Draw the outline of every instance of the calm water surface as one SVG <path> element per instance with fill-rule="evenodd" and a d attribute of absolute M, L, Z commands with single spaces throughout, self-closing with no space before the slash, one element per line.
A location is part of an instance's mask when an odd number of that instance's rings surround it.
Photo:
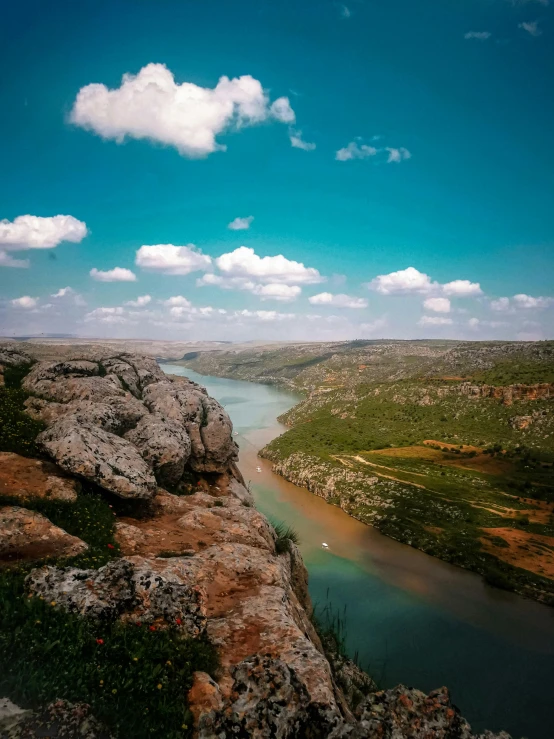
<path fill-rule="evenodd" d="M 164 364 L 165 372 L 185 375 L 205 386 L 230 414 L 240 447 L 240 467 L 246 479 L 251 481 L 257 507 L 270 518 L 292 524 L 300 535 L 300 545 L 310 576 L 310 592 L 315 603 L 324 604 L 329 601 L 338 608 L 346 606 L 347 642 L 352 655 L 357 649 L 363 666 L 386 688 L 402 683 L 428 691 L 445 684 L 449 687 L 454 701 L 475 729 L 507 730 L 516 738 L 547 739 L 554 738 L 554 610 L 486 585 L 480 577 L 449 565 L 392 540 L 347 516 L 343 511 L 272 473 L 270 463 L 255 456 L 260 447 L 285 430 L 275 418 L 299 401 L 297 396 L 269 386 L 199 375 L 180 366 Z M 321 542 L 329 543 L 329 550 L 322 549 Z"/>

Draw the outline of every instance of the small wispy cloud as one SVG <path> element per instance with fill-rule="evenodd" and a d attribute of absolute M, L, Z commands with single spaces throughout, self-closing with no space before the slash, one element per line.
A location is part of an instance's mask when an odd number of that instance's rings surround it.
<path fill-rule="evenodd" d="M 518 28 L 522 29 L 532 36 L 535 37 L 542 35 L 542 30 L 539 28 L 538 21 L 530 21 L 528 22 L 523 22 L 518 24 Z"/>
<path fill-rule="evenodd" d="M 464 34 L 464 39 L 468 40 L 472 39 L 482 41 L 484 41 L 491 37 L 491 32 L 487 31 L 470 31 Z"/>
<path fill-rule="evenodd" d="M 304 141 L 302 137 L 302 131 L 300 130 L 289 129 L 289 137 L 292 147 L 301 149 L 305 151 L 312 151 L 316 149 L 316 144 L 314 143 Z"/>
<path fill-rule="evenodd" d="M 228 229 L 233 230 L 246 230 L 250 228 L 250 226 L 254 219 L 254 216 L 250 216 L 246 217 L 237 217 L 227 225 Z"/>
<path fill-rule="evenodd" d="M 349 8 L 345 5 L 341 5 L 340 8 L 340 14 L 343 19 L 348 19 L 350 18 L 352 14 Z"/>
<path fill-rule="evenodd" d="M 388 153 L 387 163 L 398 163 L 404 160 L 410 159 L 412 155 L 411 155 L 410 151 L 403 147 L 397 148 L 386 147 L 385 149 Z"/>
<path fill-rule="evenodd" d="M 339 161 L 346 161 L 354 159 L 362 159 L 374 156 L 379 152 L 377 148 L 363 144 L 359 145 L 355 142 L 351 142 L 345 147 L 340 149 L 336 152 L 335 159 Z"/>

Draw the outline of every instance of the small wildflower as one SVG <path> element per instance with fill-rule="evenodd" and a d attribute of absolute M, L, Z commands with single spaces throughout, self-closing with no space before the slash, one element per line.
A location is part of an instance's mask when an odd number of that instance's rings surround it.
<path fill-rule="evenodd" d="M 104 682 L 103 680 L 100 680 L 100 684 L 101 686 L 105 683 Z"/>
<path fill-rule="evenodd" d="M 113 545 L 110 543 L 108 543 L 107 546 L 109 549 L 114 549 L 114 545 Z"/>
<path fill-rule="evenodd" d="M 176 618 L 176 623 L 177 625 L 181 625 L 182 624 L 182 620 L 180 618 Z"/>
<path fill-rule="evenodd" d="M 149 630 L 153 632 L 156 631 L 156 627 L 152 625 L 149 628 Z"/>
<path fill-rule="evenodd" d="M 112 694 L 116 695 L 115 694 L 117 693 L 117 689 L 112 689 Z"/>
<path fill-rule="evenodd" d="M 139 621 L 135 623 L 137 624 L 136 625 L 139 627 L 141 626 L 141 622 Z"/>
<path fill-rule="evenodd" d="M 167 660 L 166 663 L 166 665 L 171 666 L 171 664 L 172 664 L 170 660 Z"/>
<path fill-rule="evenodd" d="M 96 643 L 100 645 L 104 644 L 104 640 L 100 638 L 97 638 L 96 641 Z"/>
<path fill-rule="evenodd" d="M 138 661 L 138 659 L 139 658 L 135 657 L 134 656 L 133 661 L 137 662 L 135 661 Z"/>
<path fill-rule="evenodd" d="M 35 622 L 36 624 L 40 624 L 41 622 L 41 621 L 37 619 Z"/>
<path fill-rule="evenodd" d="M 50 605 L 52 606 L 56 606 L 56 601 L 51 601 Z"/>
<path fill-rule="evenodd" d="M 157 689 L 160 690 L 162 689 L 162 685 L 160 682 L 157 686 Z"/>

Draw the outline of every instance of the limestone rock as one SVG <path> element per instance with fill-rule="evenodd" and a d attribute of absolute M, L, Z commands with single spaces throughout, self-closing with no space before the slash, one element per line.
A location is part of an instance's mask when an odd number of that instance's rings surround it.
<path fill-rule="evenodd" d="M 149 467 L 131 443 L 90 424 L 77 421 L 71 416 L 60 418 L 37 437 L 37 442 L 67 472 L 82 477 L 123 498 L 151 498 L 156 490 L 156 481 Z"/>
<path fill-rule="evenodd" d="M 208 396 L 203 388 L 199 388 L 195 383 L 178 383 L 167 381 L 149 385 L 143 393 L 143 401 L 150 411 L 164 419 L 174 420 L 184 425 L 191 440 L 191 457 L 189 463 L 194 470 L 202 472 L 224 472 L 237 456 L 237 447 L 232 437 L 232 425 L 228 415 L 219 403 Z"/>
<path fill-rule="evenodd" d="M 182 476 L 191 452 L 191 442 L 183 426 L 172 420 L 164 420 L 148 413 L 142 417 L 135 427 L 125 434 L 125 438 L 136 447 L 144 459 L 153 470 L 158 482 L 163 485 L 176 485 Z"/>
<path fill-rule="evenodd" d="M 28 354 L 17 347 L 12 345 L 2 345 L 0 348 L 0 365 L 11 367 L 25 366 L 31 364 L 33 360 Z"/>
<path fill-rule="evenodd" d="M 22 500 L 27 500 L 35 498 L 45 498 L 70 502 L 77 500 L 78 482 L 64 474 L 54 464 L 41 460 L 23 457 L 14 453 L 0 452 L 0 495 L 17 497 Z"/>
<path fill-rule="evenodd" d="M 44 516 L 34 511 L 14 506 L 0 507 L 0 560 L 7 561 L 27 560 L 31 561 L 51 557 L 70 557 L 78 555 L 88 548 L 86 543 L 76 537 L 70 535 L 62 529 L 54 525 Z"/>
<path fill-rule="evenodd" d="M 179 626 L 188 636 L 198 637 L 205 629 L 205 616 L 202 611 L 198 589 L 171 574 L 165 575 L 152 569 L 150 560 L 136 558 L 133 562 L 127 559 L 114 560 L 98 570 L 71 568 L 59 568 L 46 566 L 32 571 L 26 579 L 26 586 L 30 593 L 55 602 L 58 607 L 81 616 L 106 620 L 118 618 L 139 623 Z"/>

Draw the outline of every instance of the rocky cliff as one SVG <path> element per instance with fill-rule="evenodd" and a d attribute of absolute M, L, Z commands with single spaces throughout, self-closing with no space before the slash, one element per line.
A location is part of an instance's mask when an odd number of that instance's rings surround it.
<path fill-rule="evenodd" d="M 372 681 L 347 659 L 324 647 L 311 620 L 312 610 L 307 587 L 307 573 L 298 548 L 290 541 L 276 553 L 277 534 L 265 517 L 258 512 L 236 466 L 237 449 L 232 436 L 232 424 L 225 410 L 198 385 L 183 378 L 168 378 L 152 359 L 129 354 L 101 355 L 33 365 L 23 381 L 26 412 L 45 426 L 36 441 L 45 458 L 36 461 L 13 453 L 1 455 L 0 496 L 11 503 L 0 508 L 0 564 L 29 563 L 24 586 L 25 598 L 50 604 L 55 613 L 73 614 L 87 623 L 119 623 L 124 627 L 176 632 L 179 639 L 204 640 L 216 649 L 218 666 L 211 672 L 196 670 L 187 696 L 197 738 L 206 739 L 230 737 L 310 737 L 472 739 L 471 728 L 453 705 L 445 688 L 428 695 L 402 686 L 378 692 Z M 116 554 L 100 567 L 79 565 L 75 557 L 90 545 L 53 524 L 47 516 L 32 509 L 32 501 L 60 501 L 68 507 L 76 503 L 81 482 L 91 492 L 111 502 L 115 525 Z M 90 715 L 90 707 L 65 702 L 61 694 L 58 701 L 31 714 L 6 700 L 0 704 L 0 736 L 25 737 L 50 736 L 109 737 L 110 728 L 101 728 Z M 31 359 L 15 349 L 0 352 L 0 362 L 7 368 L 24 367 Z M 128 736 L 120 726 L 117 736 Z"/>

